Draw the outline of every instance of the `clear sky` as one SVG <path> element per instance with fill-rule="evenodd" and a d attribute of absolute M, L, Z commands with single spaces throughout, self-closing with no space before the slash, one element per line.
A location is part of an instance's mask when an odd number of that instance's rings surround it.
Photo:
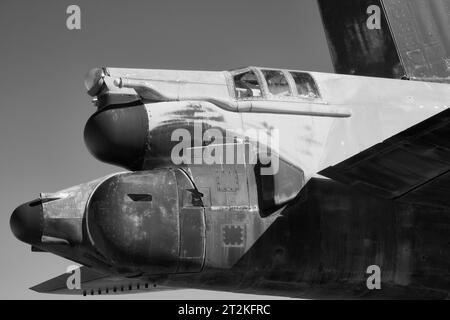
<path fill-rule="evenodd" d="M 30 253 L 30 247 L 14 238 L 9 227 L 9 215 L 19 204 L 37 198 L 40 192 L 52 192 L 122 170 L 99 162 L 90 155 L 83 143 L 83 130 L 85 122 L 94 111 L 83 85 L 84 74 L 91 68 L 99 66 L 170 69 L 205 70 L 222 70 L 251 65 L 329 72 L 333 71 L 317 6 L 315 0 L 219 0 L 86 1 L 44 0 L 38 1 L 0 0 L 0 265 L 0 299 L 30 298 L 38 299 L 59 297 L 34 293 L 27 288 L 65 272 L 69 261 L 47 253 Z M 159 299 L 232 299 L 261 298 L 257 296 L 188 290 L 132 295 L 133 298 Z M 66 27 L 66 8 L 71 4 L 77 4 L 81 9 L 81 30 L 69 31 Z"/>

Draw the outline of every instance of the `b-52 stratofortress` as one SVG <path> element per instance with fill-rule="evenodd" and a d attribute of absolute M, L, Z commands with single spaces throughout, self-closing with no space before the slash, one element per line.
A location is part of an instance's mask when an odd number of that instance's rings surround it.
<path fill-rule="evenodd" d="M 37 292 L 92 295 L 128 293 L 188 288 L 307 298 L 384 298 L 444 299 L 449 297 L 450 277 L 450 1 L 388 0 L 333 1 L 319 0 L 319 5 L 336 73 L 331 74 L 265 67 L 250 67 L 218 72 L 111 68 L 95 68 L 88 73 L 85 83 L 96 109 L 85 126 L 84 137 L 88 149 L 97 159 L 129 170 L 54 193 L 41 193 L 39 198 L 19 206 L 11 216 L 11 229 L 18 239 L 31 245 L 32 251 L 52 253 L 81 264 L 81 288 L 68 288 L 65 274 L 33 287 Z"/>

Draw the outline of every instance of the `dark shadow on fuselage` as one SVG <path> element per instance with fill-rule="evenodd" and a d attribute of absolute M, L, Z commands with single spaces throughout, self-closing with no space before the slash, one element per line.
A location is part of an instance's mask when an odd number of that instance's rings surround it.
<path fill-rule="evenodd" d="M 233 274 L 243 274 L 238 287 L 243 291 L 311 298 L 325 297 L 355 298 L 447 298 L 450 286 L 449 213 L 439 209 L 401 204 L 369 196 L 330 180 L 312 179 L 294 202 L 286 207 L 278 218 L 255 244 L 240 260 L 233 268 Z M 368 290 L 366 282 L 370 274 L 366 273 L 368 266 L 376 265 L 381 268 L 381 290 Z"/>

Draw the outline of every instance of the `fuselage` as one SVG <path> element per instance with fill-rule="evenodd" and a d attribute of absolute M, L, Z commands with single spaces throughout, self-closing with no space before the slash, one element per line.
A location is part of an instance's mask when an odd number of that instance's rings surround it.
<path fill-rule="evenodd" d="M 136 134 L 139 126 L 136 119 L 133 128 L 119 128 L 120 111 L 115 108 L 104 111 L 104 118 L 111 117 L 115 123 L 107 128 L 107 123 L 101 123 L 108 134 L 105 140 L 97 142 L 106 145 L 115 130 L 130 130 L 122 132 L 122 136 L 128 134 L 144 141 L 144 154 L 140 156 L 142 162 L 138 164 L 121 163 L 125 167 L 136 167 L 148 169 L 170 157 L 172 148 L 179 141 L 171 141 L 171 135 L 176 128 L 184 127 L 193 133 L 195 122 L 200 123 L 204 132 L 207 128 L 216 128 L 226 132 L 234 132 L 238 135 L 253 130 L 270 135 L 273 129 L 278 133 L 278 152 L 281 158 L 302 169 L 308 179 L 323 169 L 340 162 L 448 108 L 450 104 L 450 87 L 445 84 L 296 71 L 254 67 L 228 72 L 176 71 L 106 68 L 105 91 L 98 96 L 100 102 L 116 105 L 115 96 L 121 96 L 117 100 L 124 99 L 124 95 L 129 95 L 126 102 L 141 101 L 143 110 L 138 119 L 143 122 L 141 134 Z M 113 83 L 115 79 L 126 79 L 138 87 L 147 85 L 163 95 L 165 101 L 147 101 L 131 88 L 118 88 Z M 251 95 L 239 96 L 238 79 L 243 74 L 253 74 L 254 78 L 248 77 L 248 83 L 254 87 Z M 281 73 L 282 79 L 275 79 L 281 84 L 269 86 L 268 70 Z M 201 146 L 206 141 L 193 141 L 192 146 Z M 292 74 L 303 75 L 301 79 L 294 78 Z M 86 135 L 88 147 L 90 138 Z M 103 116 L 101 110 L 97 116 Z M 271 138 L 261 137 L 266 141 Z"/>

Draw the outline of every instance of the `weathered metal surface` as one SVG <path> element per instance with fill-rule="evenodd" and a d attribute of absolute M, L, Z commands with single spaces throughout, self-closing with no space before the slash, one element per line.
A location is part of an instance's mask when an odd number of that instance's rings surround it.
<path fill-rule="evenodd" d="M 175 174 L 172 170 L 156 170 L 151 172 L 145 172 L 128 173 L 115 176 L 103 182 L 95 191 L 90 199 L 86 215 L 87 230 L 93 247 L 103 255 L 109 264 L 117 270 L 123 269 L 157 274 L 177 272 L 179 249 L 179 210 L 177 186 Z M 127 194 L 149 194 L 153 197 L 151 201 L 133 201 Z"/>
<path fill-rule="evenodd" d="M 203 195 L 194 184 L 189 176 L 182 170 L 176 170 L 175 174 L 177 180 L 179 207 L 180 235 L 180 240 L 179 261 L 177 273 L 200 272 L 204 266 L 205 258 L 205 251 L 207 239 L 206 236 L 206 226 L 205 211 L 203 203 Z"/>
<path fill-rule="evenodd" d="M 116 86 L 113 81 L 120 78 L 128 79 L 134 82 L 150 84 L 155 91 L 165 96 L 175 100 L 189 100 L 189 97 L 195 97 L 202 96 L 206 91 L 209 96 L 219 99 L 228 97 L 228 88 L 226 84 L 226 72 L 200 71 L 161 70 L 139 69 L 107 68 L 107 78 L 110 79 L 107 83 L 107 90 L 118 91 Z M 124 88 L 119 91 L 129 94 L 136 94 L 136 90 Z M 148 100 L 156 100 L 152 98 Z M 140 90 L 138 89 L 138 95 Z"/>
<path fill-rule="evenodd" d="M 377 199 L 349 189 L 333 181 L 321 180 L 312 180 L 300 198 L 282 212 L 280 217 L 251 249 L 235 268 L 255 271 L 263 269 L 262 279 L 253 284 L 289 290 L 303 283 L 307 286 L 304 291 L 313 291 L 321 287 L 337 294 L 342 293 L 364 297 L 376 296 L 383 297 L 413 297 L 439 297 L 444 298 L 449 294 L 450 278 L 450 257 L 449 242 L 450 222 L 448 212 L 427 207 L 403 205 Z M 366 271 L 370 265 L 379 265 L 382 271 L 382 290 L 377 293 L 367 290 L 366 283 L 367 276 Z M 436 234 L 432 231 L 435 227 L 440 231 Z"/>
<path fill-rule="evenodd" d="M 450 142 L 449 138 L 450 120 L 450 109 L 441 113 L 349 159 L 337 165 L 326 169 L 320 172 L 322 175 L 382 197 L 411 203 L 450 208 L 450 201 L 447 195 L 450 193 Z"/>
<path fill-rule="evenodd" d="M 450 217 L 447 211 L 428 207 L 399 204 L 369 196 L 329 180 L 312 179 L 303 191 L 302 195 L 283 210 L 248 250 L 217 243 L 225 238 L 215 237 L 217 246 L 215 251 L 226 250 L 231 260 L 235 261 L 232 268 L 225 270 L 211 265 L 200 274 L 187 277 L 181 275 L 169 277 L 165 284 L 182 287 L 221 290 L 259 294 L 268 294 L 307 298 L 321 298 L 400 299 L 404 298 L 425 299 L 446 299 L 450 292 L 450 252 L 449 247 Z M 274 217 L 263 219 L 248 212 L 240 218 L 238 213 L 214 212 L 207 216 L 220 226 L 216 232 L 221 232 L 229 225 L 251 228 L 256 228 L 260 222 Z M 368 290 L 366 280 L 370 276 L 365 272 L 371 264 L 381 267 L 381 290 Z M 233 255 L 241 256 L 237 260 Z"/>
<path fill-rule="evenodd" d="M 253 173 L 247 170 L 247 166 L 243 165 L 205 165 L 199 165 L 197 166 L 189 166 L 189 173 L 198 189 L 203 195 L 203 203 L 205 207 L 206 229 L 206 256 L 205 267 L 230 268 L 251 245 L 257 237 L 256 227 L 253 223 L 258 215 L 256 190 L 252 188 L 254 179 L 249 181 Z M 224 230 L 227 225 L 229 229 L 233 226 L 239 226 L 248 229 L 249 236 L 245 237 L 245 242 L 238 246 L 233 246 L 225 245 L 226 240 Z"/>
<path fill-rule="evenodd" d="M 182 286 L 274 293 L 296 296 L 322 289 L 329 294 L 335 289 L 339 296 L 362 296 L 364 265 L 379 263 L 384 268 L 387 289 L 382 296 L 441 297 L 448 293 L 448 251 L 442 251 L 448 244 L 448 214 L 426 207 L 400 205 L 361 194 L 333 182 L 310 180 L 323 169 L 336 164 L 448 108 L 450 89 L 447 85 L 316 73 L 310 73 L 309 81 L 313 81 L 320 97 L 274 96 L 266 83 L 253 83 L 261 94 L 236 100 L 233 76 L 237 72 L 180 72 L 176 71 L 111 69 L 105 78 L 102 95 L 107 95 L 114 76 L 149 82 L 167 95 L 176 95 L 179 101 L 161 102 L 143 101 L 127 87 L 110 93 L 130 103 L 104 106 L 88 121 L 85 133 L 88 149 L 101 160 L 135 170 L 146 170 L 115 175 L 100 183 L 77 187 L 65 193 L 43 195 L 47 217 L 45 242 L 33 243 L 36 248 L 54 253 L 109 274 L 147 278 L 159 275 Z M 274 105 L 295 102 L 311 109 L 325 107 L 350 110 L 352 117 L 346 118 L 231 112 L 210 101 L 188 101 L 194 95 L 245 102 L 271 101 Z M 243 163 L 205 165 L 202 152 L 213 146 L 246 146 L 265 145 L 276 132 L 280 146 L 269 146 L 269 153 L 279 155 L 279 170 L 268 176 L 261 175 L 262 163 L 250 164 L 245 154 Z M 189 153 L 193 164 L 173 164 L 172 151 L 182 141 L 171 141 L 175 129 L 184 129 L 189 139 L 179 151 Z M 220 142 L 204 134 L 207 129 L 216 129 L 225 139 Z M 292 79 L 287 76 L 290 93 L 298 92 Z M 246 130 L 259 130 L 257 138 L 247 137 Z M 263 82 L 261 68 L 253 68 L 258 80 Z M 434 239 L 429 232 L 430 226 L 441 231 Z"/>
<path fill-rule="evenodd" d="M 389 78 L 401 78 L 405 73 L 400 62 L 399 54 L 397 52 L 394 39 L 390 31 L 388 23 L 384 14 L 380 14 L 380 29 L 368 29 L 367 22 L 369 18 L 367 11 L 370 6 L 377 6 L 382 11 L 382 0 L 346 0 L 342 1 L 318 0 L 319 5 L 331 55 L 336 73 Z"/>
<path fill-rule="evenodd" d="M 189 208 L 182 208 L 179 213 L 180 219 L 180 265 L 177 271 L 181 273 L 190 272 L 200 272 L 203 266 L 205 254 L 205 225 L 204 208 L 200 207 L 193 207 Z"/>
<path fill-rule="evenodd" d="M 70 274 L 64 274 L 44 282 L 29 289 L 42 293 L 80 295 L 105 295 L 128 294 L 147 292 L 156 292 L 168 290 L 176 290 L 176 288 L 165 287 L 157 285 L 152 279 L 132 278 L 128 278 L 117 276 L 112 276 L 107 273 L 103 273 L 83 266 L 79 270 L 81 278 L 81 289 L 67 289 L 67 279 Z"/>
<path fill-rule="evenodd" d="M 136 277 L 132 285 L 153 281 L 161 285 L 304 297 L 389 298 L 444 298 L 448 296 L 450 284 L 448 242 L 450 229 L 449 212 L 424 206 L 403 205 L 372 197 L 328 180 L 311 180 L 299 196 L 270 216 L 264 217 L 258 206 L 261 194 L 253 168 L 242 166 L 242 172 L 239 176 L 243 187 L 236 190 L 244 202 L 215 204 L 217 195 L 227 192 L 218 190 L 215 178 L 208 170 L 215 170 L 210 166 L 193 166 L 188 169 L 189 177 L 181 170 L 159 170 L 116 175 L 101 183 L 90 198 L 86 220 L 88 233 L 93 241 L 75 247 L 64 245 L 36 245 L 46 250 L 96 268 L 106 274 L 129 275 Z M 382 290 L 374 292 L 366 289 L 366 268 L 371 265 L 379 265 L 382 271 Z M 107 281 L 94 284 L 102 292 L 115 283 Z M 217 192 L 204 201 L 206 187 Z M 131 195 L 145 195 L 146 201 L 136 201 Z M 165 275 L 152 281 L 151 274 Z M 115 284 L 123 285 L 123 278 Z"/>
<path fill-rule="evenodd" d="M 312 73 L 320 88 L 324 100 L 331 105 L 344 106 L 350 109 L 352 113 L 352 117 L 344 119 L 336 119 L 316 117 L 297 117 L 267 114 L 242 114 L 244 131 L 251 128 L 256 129 L 274 128 L 278 130 L 280 143 L 278 152 L 281 158 L 304 170 L 307 180 L 326 167 L 340 162 L 448 108 L 450 99 L 450 87 L 443 84 L 431 84 L 418 82 L 327 74 L 321 73 Z"/>
<path fill-rule="evenodd" d="M 43 214 L 43 238 L 53 238 L 60 239 L 73 245 L 82 243 L 83 239 L 82 227 L 85 210 L 88 200 L 92 192 L 101 182 L 103 178 L 50 194 L 41 194 L 40 198 L 42 202 Z"/>
<path fill-rule="evenodd" d="M 406 75 L 411 78 L 417 80 L 433 81 L 450 83 L 450 0 L 383 0 L 383 3 L 402 63 L 406 71 Z"/>
<path fill-rule="evenodd" d="M 99 160 L 133 170 L 142 168 L 144 160 L 144 153 L 147 142 L 148 132 L 149 128 L 147 118 L 147 113 L 145 108 L 141 103 L 129 105 L 123 105 L 119 107 L 111 107 L 100 111 L 93 114 L 87 122 L 84 131 L 84 137 L 85 143 L 89 151 Z"/>
<path fill-rule="evenodd" d="M 297 103 L 311 110 L 319 110 L 324 107 L 349 109 L 352 116 L 346 119 L 311 116 L 292 116 L 280 114 L 256 113 L 240 113 L 230 112 L 213 103 L 205 101 L 181 101 L 146 103 L 145 110 L 140 106 L 126 106 L 122 109 L 118 106 L 99 111 L 92 119 L 110 119 L 106 121 L 92 121 L 87 128 L 93 123 L 100 123 L 86 134 L 88 146 L 95 155 L 96 150 L 90 146 L 89 140 L 94 141 L 107 156 L 99 158 L 107 162 L 121 165 L 129 169 L 149 169 L 165 165 L 173 165 L 170 154 L 180 141 L 172 141 L 172 133 L 178 129 L 187 129 L 192 140 L 186 142 L 192 147 L 200 147 L 211 142 L 197 135 L 195 125 L 200 124 L 202 132 L 208 129 L 217 129 L 224 135 L 240 131 L 241 135 L 250 129 L 264 131 L 270 136 L 271 128 L 279 131 L 279 149 L 280 158 L 303 170 L 307 181 L 322 169 L 342 161 L 448 108 L 449 104 L 450 90 L 447 85 L 440 84 L 327 74 L 311 72 L 311 76 L 320 91 L 321 99 L 310 99 L 288 96 L 272 96 L 268 91 L 266 83 L 262 79 L 262 96 L 243 100 L 236 103 L 272 103 L 274 108 L 278 105 Z M 195 94 L 213 98 L 233 99 L 233 84 L 231 76 L 226 76 L 221 72 L 193 72 L 191 81 L 188 72 L 183 72 L 183 82 L 194 81 L 197 87 Z M 169 78 L 173 74 L 160 71 L 140 70 L 136 76 L 124 69 L 115 69 L 115 75 L 144 80 L 155 85 L 167 82 L 172 84 L 178 78 Z M 210 77 L 216 77 L 213 83 L 229 88 L 219 95 L 209 92 L 208 82 Z M 127 116 L 134 108 L 139 111 L 134 120 Z M 245 70 L 253 70 L 257 74 L 264 68 L 253 67 Z M 291 79 L 290 83 L 292 93 L 296 89 Z M 282 70 L 289 80 L 289 70 Z M 179 96 L 181 100 L 190 96 Z"/>
<path fill-rule="evenodd" d="M 234 265 L 246 251 L 250 249 L 269 226 L 274 219 L 275 215 L 267 219 L 262 219 L 263 211 L 258 207 L 262 193 L 258 193 L 263 187 L 255 176 L 254 165 L 194 165 L 187 168 L 190 175 L 199 191 L 203 194 L 202 198 L 205 209 L 206 227 L 206 254 L 205 268 L 215 268 L 228 269 Z M 280 180 L 269 186 L 265 192 L 274 195 L 274 185 L 282 183 L 281 179 L 287 176 L 281 175 L 274 178 Z M 231 171 L 233 178 L 231 182 L 234 188 L 224 188 L 226 177 Z M 292 174 L 290 178 L 285 180 L 286 184 L 294 180 L 301 181 L 300 176 Z M 286 203 L 294 198 L 298 193 L 290 195 L 291 199 L 281 198 Z M 295 188 L 292 184 L 293 190 L 299 192 L 301 187 Z"/>
<path fill-rule="evenodd" d="M 450 1 L 446 0 L 353 0 L 337 1 L 318 0 L 335 70 L 339 73 L 390 78 L 398 78 L 405 77 L 416 80 L 450 83 L 450 39 L 448 30 L 450 30 Z"/>
<path fill-rule="evenodd" d="M 330 117 L 345 118 L 351 116 L 351 112 L 346 108 L 323 105 L 317 105 L 313 107 L 310 105 L 297 103 L 299 101 L 284 101 L 287 99 L 277 99 L 270 93 L 270 99 L 260 100 L 253 100 L 235 101 L 229 98 L 225 99 L 215 98 L 210 94 L 203 96 L 169 96 L 154 88 L 154 85 L 149 81 L 139 81 L 121 78 L 115 82 L 121 88 L 133 88 L 138 94 L 144 102 L 163 102 L 184 101 L 188 100 L 193 101 L 200 101 L 208 102 L 217 106 L 225 111 L 244 113 L 260 113 L 275 114 L 296 115 L 311 116 Z"/>
<path fill-rule="evenodd" d="M 174 102 L 146 104 L 149 127 L 147 144 L 145 150 L 143 167 L 147 169 L 162 165 L 173 165 L 172 156 L 172 152 L 176 152 L 176 146 L 180 146 L 180 143 L 187 148 L 201 147 L 212 143 L 209 139 L 209 142 L 204 135 L 207 130 L 214 129 L 219 132 L 226 140 L 227 132 L 233 132 L 241 128 L 241 120 L 239 115 L 231 112 L 227 113 L 223 113 L 221 109 L 209 103 L 203 102 L 196 102 L 185 101 L 181 102 Z M 186 134 L 182 142 L 180 137 L 172 135 L 177 131 L 183 130 Z M 195 153 L 190 153 L 193 158 Z"/>

